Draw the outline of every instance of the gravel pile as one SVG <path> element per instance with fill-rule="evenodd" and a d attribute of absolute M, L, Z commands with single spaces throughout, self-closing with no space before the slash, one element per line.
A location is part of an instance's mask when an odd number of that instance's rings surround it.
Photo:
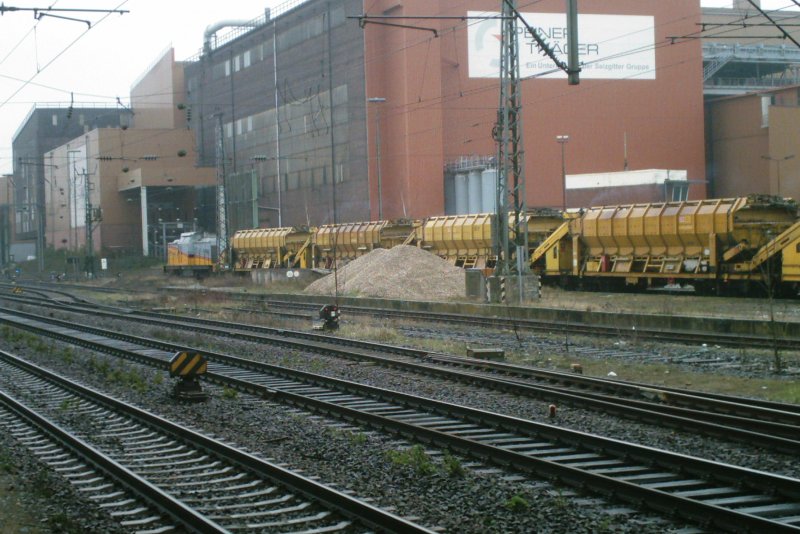
<path fill-rule="evenodd" d="M 412 300 L 448 300 L 464 296 L 465 289 L 465 271 L 432 254 L 413 246 L 402 245 L 386 249 L 376 249 L 352 261 L 338 270 L 337 274 L 331 274 L 312 283 L 304 291 L 313 294 L 331 295 L 335 294 L 337 278 L 339 293 L 350 296 Z"/>

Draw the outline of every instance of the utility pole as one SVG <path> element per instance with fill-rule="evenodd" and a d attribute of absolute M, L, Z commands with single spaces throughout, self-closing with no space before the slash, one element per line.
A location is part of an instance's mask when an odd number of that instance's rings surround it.
<path fill-rule="evenodd" d="M 214 113 L 215 123 L 216 155 L 217 189 L 217 240 L 218 262 L 219 266 L 223 269 L 227 268 L 223 260 L 227 256 L 228 242 L 227 203 L 226 195 L 225 180 L 224 143 L 222 119 L 222 112 Z"/>
<path fill-rule="evenodd" d="M 376 131 L 375 135 L 376 151 L 376 160 L 378 199 L 378 220 L 383 220 L 382 195 L 382 176 L 381 153 L 381 134 L 380 107 L 376 107 Z M 366 99 L 370 103 L 380 104 L 386 102 L 386 98 L 382 97 L 374 97 Z"/>
<path fill-rule="evenodd" d="M 519 43 L 520 35 L 517 31 L 517 22 L 525 27 L 525 38 L 530 38 L 539 50 L 553 61 L 556 67 L 568 74 L 568 84 L 573 85 L 579 83 L 579 71 L 577 48 L 577 0 L 566 0 L 566 10 L 569 58 L 569 64 L 557 57 L 554 51 L 535 28 L 528 24 L 517 9 L 517 0 L 501 0 L 500 100 L 496 124 L 493 131 L 493 136 L 498 145 L 497 169 L 498 173 L 496 196 L 496 222 L 494 232 L 494 243 L 497 260 L 494 274 L 501 278 L 515 273 L 519 278 L 519 296 L 521 301 L 523 294 L 522 276 L 529 272 L 526 191 L 522 116 Z M 516 249 L 516 262 L 511 261 L 512 256 L 510 233 L 512 227 L 515 233 L 513 243 Z M 509 206 L 509 196 L 513 201 L 513 206 Z"/>
<path fill-rule="evenodd" d="M 496 196 L 496 208 L 495 243 L 497 259 L 495 273 L 499 276 L 507 276 L 516 270 L 514 264 L 511 260 L 509 217 L 510 213 L 509 196 L 513 197 L 513 211 L 511 225 L 515 231 L 515 243 L 518 247 L 517 253 L 527 254 L 527 223 L 522 220 L 525 216 L 526 208 L 524 166 L 524 149 L 522 141 L 522 116 L 519 73 L 519 42 L 517 34 L 516 0 L 505 0 L 502 5 L 501 26 L 500 82 L 500 98 L 497 124 L 493 133 L 498 145 L 498 178 Z M 524 257 L 522 264 L 528 266 Z"/>
<path fill-rule="evenodd" d="M 562 194 L 562 212 L 566 212 L 566 169 L 565 150 L 565 146 L 569 141 L 570 138 L 569 135 L 557 135 L 556 140 L 561 146 L 561 162 Z"/>
<path fill-rule="evenodd" d="M 102 220 L 100 208 L 94 208 L 91 199 L 92 186 L 89 173 L 85 171 L 84 174 L 85 196 L 85 223 L 86 261 L 86 270 L 89 278 L 93 279 L 95 275 L 95 264 L 93 240 L 94 223 Z"/>

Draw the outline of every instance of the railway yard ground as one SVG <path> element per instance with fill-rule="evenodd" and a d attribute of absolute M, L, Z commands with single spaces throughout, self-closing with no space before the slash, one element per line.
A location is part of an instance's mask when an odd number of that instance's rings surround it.
<path fill-rule="evenodd" d="M 332 348 L 266 340 L 289 330 L 310 332 L 317 305 L 298 305 L 305 284 L 293 280 L 257 288 L 247 278 L 227 276 L 200 281 L 165 276 L 156 268 L 76 284 L 68 282 L 39 287 L 19 281 L 25 292 L 13 301 L 9 290 L 0 287 L 0 352 L 7 352 L 209 436 L 215 437 L 438 532 L 709 532 L 740 530 L 734 518 L 705 523 L 677 510 L 667 512 L 597 493 L 594 482 L 568 483 L 571 475 L 546 475 L 521 460 L 496 461 L 441 438 L 412 437 L 405 431 L 365 422 L 409 394 L 458 407 L 444 423 L 434 403 L 424 415 L 406 415 L 404 420 L 458 430 L 476 420 L 455 421 L 458 410 L 477 409 L 511 418 L 506 423 L 484 421 L 458 436 L 487 436 L 510 451 L 541 445 L 548 430 L 586 433 L 622 442 L 776 475 L 800 486 L 800 424 L 780 423 L 771 432 L 777 443 L 759 442 L 743 428 L 726 434 L 734 419 L 759 418 L 727 412 L 707 429 L 693 428 L 688 419 L 698 419 L 670 388 L 769 401 L 772 407 L 800 405 L 800 355 L 797 349 L 776 350 L 768 343 L 737 347 L 726 343 L 654 340 L 622 330 L 616 335 L 530 329 L 513 321 L 499 327 L 390 316 L 344 307 L 340 330 L 326 338 L 368 341 L 379 345 L 348 348 L 354 354 L 327 352 Z M 2 429 L 0 436 L 0 504 L 5 519 L 0 532 L 131 532 L 98 508 L 89 505 L 81 486 L 65 482 Z M 162 367 L 110 355 L 99 346 L 70 344 L 64 331 L 72 322 L 214 354 L 232 355 L 289 371 L 263 395 L 209 378 L 204 386 L 211 399 L 186 405 L 171 398 L 172 381 Z M 680 293 L 632 294 L 574 292 L 544 287 L 542 298 L 532 306 L 614 314 L 641 314 L 773 321 L 777 324 L 800 322 L 799 301 L 700 297 Z M 569 377 L 636 383 L 637 394 L 622 394 L 624 404 L 642 392 L 677 410 L 638 419 L 629 406 L 613 408 L 598 386 L 578 385 L 574 392 L 554 392 Z M 536 393 L 514 390 L 540 384 L 532 377 L 502 369 L 465 369 L 460 379 L 448 378 L 442 369 L 426 375 L 422 367 L 457 368 L 470 349 L 502 349 L 506 363 L 553 373 Z M 657 487 L 685 486 L 725 497 L 719 503 L 756 502 L 775 508 L 766 517 L 800 516 L 800 495 L 787 490 L 790 502 L 767 496 L 751 502 L 749 492 L 699 485 L 696 481 L 655 478 Z M 282 398 L 283 381 L 308 379 L 310 375 L 326 377 L 288 389 L 344 401 L 351 410 L 369 405 L 372 416 L 348 415 L 338 418 L 327 411 Z M 614 448 L 608 444 L 589 450 L 560 436 L 559 455 L 608 467 L 608 472 L 636 468 L 599 456 Z M 50 410 L 52 418 L 88 437 L 95 432 L 62 404 Z M 423 356 L 400 355 L 395 363 L 382 361 L 384 345 L 414 348 Z M 242 322 L 274 330 L 251 334 L 223 332 Z M 84 300 L 79 303 L 53 293 L 50 303 L 23 300 L 46 295 L 48 287 Z M 36 328 L 61 329 L 57 340 L 38 336 Z M 569 396 L 598 394 L 592 409 Z M 641 477 L 668 477 L 658 471 L 634 471 Z M 26 322 L 62 321 L 61 326 L 31 326 Z M 0 391 L 16 387 L 0 373 Z M 252 531 L 285 531 L 287 523 Z M 383 390 L 400 392 L 398 398 L 381 397 Z M 460 302 L 460 296 L 439 296 L 444 302 Z M 157 325 L 160 313 L 176 322 Z M 780 526 L 800 530 L 800 520 Z M 422 401 L 412 401 L 400 414 Z"/>

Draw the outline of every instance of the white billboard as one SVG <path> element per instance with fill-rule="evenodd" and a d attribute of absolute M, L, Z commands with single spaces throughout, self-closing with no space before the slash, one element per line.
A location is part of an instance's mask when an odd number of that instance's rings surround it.
<path fill-rule="evenodd" d="M 656 79 L 654 16 L 643 16 L 579 14 L 578 24 L 579 60 L 582 64 L 581 79 L 627 79 Z M 469 25 L 468 31 L 469 77 L 474 78 L 499 78 L 501 23 L 500 18 L 490 18 Z M 566 74 L 557 68 L 551 60 L 537 49 L 535 41 L 525 27 L 518 22 L 520 69 L 520 77 L 566 78 Z M 531 27 L 535 28 L 562 61 L 567 62 L 567 44 L 566 15 L 562 13 L 522 13 L 523 17 Z M 468 17 L 500 17 L 499 13 L 469 11 Z"/>

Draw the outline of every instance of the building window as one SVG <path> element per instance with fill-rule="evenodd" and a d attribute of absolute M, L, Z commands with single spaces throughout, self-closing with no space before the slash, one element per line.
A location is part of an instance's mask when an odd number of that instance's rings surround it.
<path fill-rule="evenodd" d="M 241 56 L 237 55 L 238 56 L 234 56 L 233 63 L 234 67 L 234 71 L 237 72 L 240 70 L 241 58 Z"/>
<path fill-rule="evenodd" d="M 247 131 L 250 132 L 253 130 L 253 118 L 252 116 L 248 116 L 247 119 Z"/>
<path fill-rule="evenodd" d="M 224 127 L 225 127 L 226 137 L 228 137 L 229 138 L 233 136 L 233 124 L 231 123 L 226 123 Z"/>
<path fill-rule="evenodd" d="M 230 76 L 231 72 L 231 65 L 230 60 L 226 60 L 224 63 L 225 72 L 225 76 Z"/>
<path fill-rule="evenodd" d="M 248 68 L 251 64 L 251 52 L 252 51 L 249 50 L 245 51 L 242 57 L 243 67 L 244 68 Z"/>
<path fill-rule="evenodd" d="M 761 96 L 761 112 L 762 118 L 761 127 L 765 128 L 769 127 L 769 110 L 770 106 L 774 104 L 774 96 Z"/>
<path fill-rule="evenodd" d="M 57 114 L 53 114 L 52 117 L 52 124 L 53 126 L 57 126 L 58 124 L 58 116 Z"/>

